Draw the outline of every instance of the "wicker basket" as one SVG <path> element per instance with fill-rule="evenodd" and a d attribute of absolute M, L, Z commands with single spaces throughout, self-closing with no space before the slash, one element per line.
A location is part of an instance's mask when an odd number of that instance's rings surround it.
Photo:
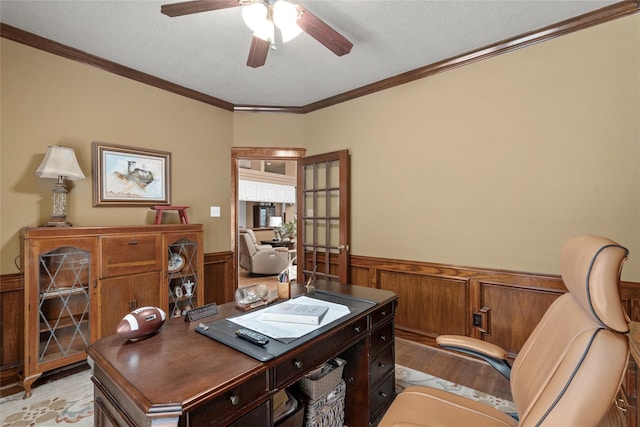
<path fill-rule="evenodd" d="M 306 396 L 308 400 L 312 402 L 325 396 L 339 385 L 342 379 L 342 373 L 346 361 L 339 358 L 333 358 L 298 381 L 298 385 L 301 392 Z"/>
<path fill-rule="evenodd" d="M 346 387 L 344 380 L 340 379 L 338 386 L 321 398 L 313 402 L 309 402 L 306 407 L 305 414 L 305 427 L 342 427 L 344 424 L 344 418 Z"/>

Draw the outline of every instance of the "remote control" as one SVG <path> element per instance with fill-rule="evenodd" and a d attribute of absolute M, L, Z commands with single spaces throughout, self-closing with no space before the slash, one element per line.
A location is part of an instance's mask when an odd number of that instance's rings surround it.
<path fill-rule="evenodd" d="M 262 346 L 266 345 L 269 341 L 267 337 L 261 334 L 251 330 L 245 328 L 241 328 L 236 331 L 236 337 L 243 339 L 256 345 Z"/>
<path fill-rule="evenodd" d="M 195 308 L 188 311 L 187 312 L 184 318 L 185 321 L 191 322 L 199 320 L 205 317 L 211 316 L 217 314 L 218 312 L 216 303 L 211 303 L 201 307 Z"/>

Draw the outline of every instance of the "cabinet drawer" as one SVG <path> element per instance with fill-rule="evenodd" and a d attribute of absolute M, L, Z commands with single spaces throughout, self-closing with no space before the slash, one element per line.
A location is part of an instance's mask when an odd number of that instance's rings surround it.
<path fill-rule="evenodd" d="M 267 382 L 267 373 L 265 372 L 248 381 L 247 381 L 228 391 L 221 396 L 195 409 L 189 413 L 189 425 L 195 426 L 218 425 L 218 421 L 229 417 L 235 412 L 267 395 L 268 391 Z"/>
<path fill-rule="evenodd" d="M 371 322 L 372 328 L 381 323 L 392 318 L 393 318 L 395 309 L 395 300 L 383 306 L 371 314 Z"/>
<path fill-rule="evenodd" d="M 394 333 L 393 322 L 390 322 L 385 325 L 375 330 L 371 334 L 371 354 L 375 357 L 382 349 L 388 345 L 393 342 L 394 337 Z"/>
<path fill-rule="evenodd" d="M 344 349 L 346 345 L 359 336 L 364 336 L 367 332 L 367 319 L 364 317 L 353 322 L 343 329 L 334 335 L 325 339 L 313 347 L 306 350 L 296 355 L 286 359 L 275 367 L 275 380 L 276 388 L 281 388 L 303 373 L 317 367 L 326 361 L 331 357 Z"/>
<path fill-rule="evenodd" d="M 374 417 L 380 412 L 386 410 L 395 396 L 395 376 L 392 374 L 370 393 L 370 418 Z"/>
<path fill-rule="evenodd" d="M 255 427 L 260 427 L 262 426 L 267 427 L 271 427 L 271 409 L 270 400 L 261 405 L 240 418 L 236 421 L 230 424 L 229 427 L 244 427 L 248 426 Z"/>
<path fill-rule="evenodd" d="M 379 383 L 381 379 L 387 375 L 391 370 L 395 370 L 394 359 L 394 355 L 393 348 L 389 347 L 386 351 L 381 354 L 378 358 L 371 362 L 370 371 L 371 384 L 374 387 Z"/>
<path fill-rule="evenodd" d="M 160 234 L 147 235 L 111 236 L 101 237 L 101 278 L 119 276 L 159 270 L 162 270 L 162 264 L 160 240 Z"/>

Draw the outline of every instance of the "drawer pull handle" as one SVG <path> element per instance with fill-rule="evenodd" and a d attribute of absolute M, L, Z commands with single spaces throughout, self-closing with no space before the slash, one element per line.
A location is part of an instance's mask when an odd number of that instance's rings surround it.
<path fill-rule="evenodd" d="M 387 314 L 386 311 L 381 311 L 381 315 L 384 316 L 388 315 Z"/>
<path fill-rule="evenodd" d="M 294 366 L 299 369 L 301 369 L 303 365 L 302 361 L 298 360 L 295 360 L 294 362 Z"/>
<path fill-rule="evenodd" d="M 240 398 L 238 395 L 232 394 L 230 398 L 230 402 L 233 406 L 237 406 L 240 402 Z"/>
<path fill-rule="evenodd" d="M 380 362 L 379 361 L 378 366 L 382 368 L 386 368 L 387 366 L 387 364 L 382 362 Z"/>
<path fill-rule="evenodd" d="M 356 333 L 362 332 L 361 331 L 361 327 L 359 326 L 355 326 L 354 329 Z"/>
<path fill-rule="evenodd" d="M 383 391 L 380 391 L 379 393 L 381 397 L 387 397 L 387 393 Z"/>
<path fill-rule="evenodd" d="M 139 242 L 135 239 L 133 239 L 128 242 L 128 245 L 134 246 L 139 244 Z"/>
<path fill-rule="evenodd" d="M 381 335 L 380 338 L 381 341 L 386 341 L 387 339 L 386 335 Z"/>

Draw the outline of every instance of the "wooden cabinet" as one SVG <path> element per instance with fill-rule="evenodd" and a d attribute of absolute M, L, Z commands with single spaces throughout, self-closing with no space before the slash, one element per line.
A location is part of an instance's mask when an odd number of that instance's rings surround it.
<path fill-rule="evenodd" d="M 100 330 L 99 337 L 110 335 L 116 332 L 117 325 L 125 314 L 137 308 L 147 306 L 151 306 L 166 307 L 162 304 L 161 287 L 157 284 L 161 283 L 161 271 L 151 271 L 153 272 L 122 276 L 100 280 L 98 285 L 100 306 L 100 319 L 99 317 Z"/>
<path fill-rule="evenodd" d="M 30 397 L 32 384 L 45 372 L 86 359 L 86 348 L 100 337 L 115 333 L 117 325 L 124 315 L 133 309 L 148 305 L 160 307 L 170 315 L 182 315 L 189 309 L 203 304 L 201 288 L 203 265 L 202 238 L 202 225 L 164 225 L 107 227 L 25 228 L 21 230 L 22 250 L 22 269 L 24 273 L 24 362 L 20 379 L 26 392 L 25 397 Z M 170 268 L 170 256 L 180 256 L 180 268 Z M 185 289 L 180 297 L 175 295 L 178 288 Z"/>
<path fill-rule="evenodd" d="M 98 337 L 91 305 L 95 297 L 96 274 L 98 264 L 97 255 L 97 240 L 93 238 L 69 236 L 47 239 L 33 238 L 33 233 L 24 229 L 22 235 L 24 241 L 22 257 L 25 284 L 24 313 L 24 364 L 21 379 L 26 392 L 25 398 L 30 396 L 31 385 L 43 372 L 80 361 L 85 358 L 85 348 Z"/>

